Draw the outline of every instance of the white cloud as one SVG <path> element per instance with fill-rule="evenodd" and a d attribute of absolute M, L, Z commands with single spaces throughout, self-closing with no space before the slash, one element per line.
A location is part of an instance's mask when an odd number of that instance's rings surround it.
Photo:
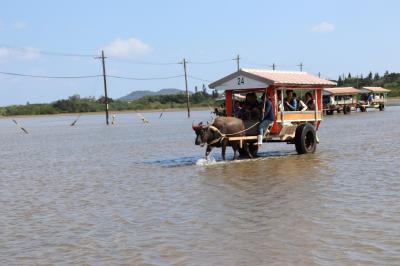
<path fill-rule="evenodd" d="M 331 23 L 324 21 L 326 22 L 322 22 L 319 24 L 314 26 L 311 30 L 311 31 L 316 32 L 322 33 L 325 32 L 330 32 L 334 30 L 335 28 L 335 26 Z"/>
<path fill-rule="evenodd" d="M 31 47 L 26 47 L 25 50 L 26 51 L 19 56 L 19 57 L 24 60 L 32 60 L 37 59 L 40 55 L 39 50 L 35 48 Z"/>
<path fill-rule="evenodd" d="M 27 28 L 27 23 L 23 21 L 18 21 L 12 24 L 12 28 L 15 30 L 23 30 Z"/>
<path fill-rule="evenodd" d="M 0 58 L 3 58 L 9 56 L 10 52 L 10 50 L 8 48 L 0 47 Z"/>
<path fill-rule="evenodd" d="M 104 52 L 105 50 L 106 55 L 118 57 L 133 57 L 135 56 L 148 54 L 152 50 L 150 46 L 142 41 L 136 38 L 122 39 L 118 38 L 103 48 Z"/>
<path fill-rule="evenodd" d="M 14 49 L 7 47 L 0 47 L 0 60 L 13 59 L 23 60 L 30 61 L 37 59 L 40 55 L 40 51 L 38 49 L 31 47 L 27 47 L 20 49 Z"/>

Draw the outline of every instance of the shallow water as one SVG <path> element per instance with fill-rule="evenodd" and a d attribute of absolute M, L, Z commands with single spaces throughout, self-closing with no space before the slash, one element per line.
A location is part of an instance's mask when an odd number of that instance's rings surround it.
<path fill-rule="evenodd" d="M 191 128 L 192 121 L 210 120 L 210 112 L 192 112 L 192 119 L 187 119 L 184 112 L 165 113 L 160 120 L 158 113 L 144 113 L 151 123 L 145 126 L 134 113 L 117 114 L 115 126 L 105 126 L 103 115 L 83 115 L 75 127 L 68 126 L 76 117 L 70 116 L 16 118 L 31 133 L 26 135 L 14 125 L 10 119 L 0 119 L 0 134 L 2 141 L 0 156 L 0 264 L 5 265 L 70 264 L 110 265 L 120 264 L 141 265 L 263 265 L 400 265 L 400 165 L 399 161 L 400 107 L 388 107 L 385 112 L 356 113 L 326 117 L 319 132 L 320 143 L 315 154 L 297 156 L 293 145 L 281 144 L 265 144 L 261 151 L 262 158 L 252 160 L 221 162 L 220 150 L 214 150 L 210 162 L 203 160 L 204 149 L 194 145 L 194 134 Z M 232 158 L 233 154 L 230 149 L 227 158 Z"/>

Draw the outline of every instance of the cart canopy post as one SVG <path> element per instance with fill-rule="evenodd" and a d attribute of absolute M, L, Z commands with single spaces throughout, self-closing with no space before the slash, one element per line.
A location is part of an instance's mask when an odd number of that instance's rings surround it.
<path fill-rule="evenodd" d="M 226 90 L 225 93 L 225 99 L 226 99 L 225 101 L 226 113 L 228 117 L 231 117 L 233 112 L 232 113 L 233 109 L 232 102 L 233 91 L 231 90 Z"/>

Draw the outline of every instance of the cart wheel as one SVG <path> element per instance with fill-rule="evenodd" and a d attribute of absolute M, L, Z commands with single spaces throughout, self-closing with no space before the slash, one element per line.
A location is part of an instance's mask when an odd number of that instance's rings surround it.
<path fill-rule="evenodd" d="M 332 115 L 333 114 L 333 110 L 327 110 L 326 113 L 328 115 Z"/>
<path fill-rule="evenodd" d="M 258 145 L 253 145 L 251 142 L 249 145 L 249 150 L 250 154 L 254 157 L 255 157 L 259 156 L 257 155 L 258 151 Z"/>
<path fill-rule="evenodd" d="M 239 154 L 241 158 L 245 158 L 248 157 L 248 156 L 244 148 L 239 148 Z"/>
<path fill-rule="evenodd" d="M 316 132 L 314 127 L 310 124 L 306 123 L 301 125 L 296 128 L 295 141 L 295 145 L 297 153 L 300 154 L 314 153 L 316 149 L 317 142 L 316 137 Z"/>
<path fill-rule="evenodd" d="M 380 104 L 379 106 L 379 110 L 382 111 L 384 111 L 384 107 L 385 109 L 384 104 Z"/>
<path fill-rule="evenodd" d="M 362 106 L 360 106 L 360 110 L 361 112 L 365 112 L 366 111 L 366 107 Z"/>

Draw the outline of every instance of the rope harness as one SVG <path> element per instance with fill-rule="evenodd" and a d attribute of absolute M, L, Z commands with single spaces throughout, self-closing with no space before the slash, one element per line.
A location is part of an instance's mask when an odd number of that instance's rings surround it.
<path fill-rule="evenodd" d="M 215 139 L 209 143 L 206 144 L 211 145 L 212 145 L 218 142 L 221 142 L 226 138 L 230 136 L 236 135 L 247 131 L 259 124 L 261 122 L 257 122 L 255 123 L 249 127 L 243 130 L 233 133 L 226 134 L 222 133 L 219 129 L 214 126 L 210 125 L 208 126 L 204 126 L 204 129 L 210 129 L 215 132 L 219 134 L 220 136 L 219 138 Z"/>

